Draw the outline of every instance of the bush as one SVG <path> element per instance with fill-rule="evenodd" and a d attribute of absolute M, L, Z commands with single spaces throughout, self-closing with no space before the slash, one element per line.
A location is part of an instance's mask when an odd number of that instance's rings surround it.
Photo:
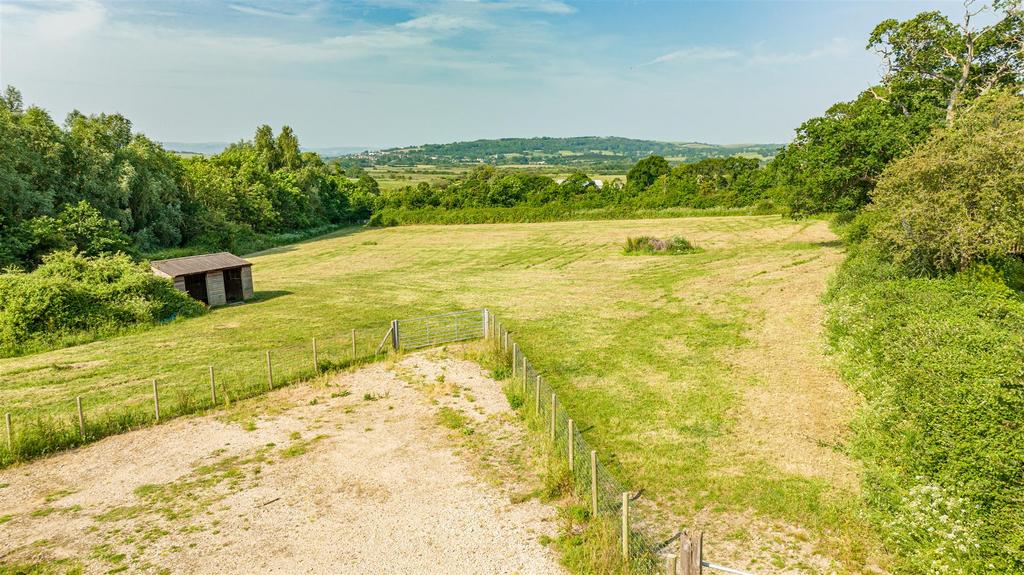
<path fill-rule="evenodd" d="M 43 264 L 31 273 L 15 272 L 0 274 L 0 354 L 10 355 L 72 341 L 82 341 L 141 325 L 151 324 L 175 318 L 199 315 L 206 309 L 198 302 L 174 288 L 170 281 L 154 276 L 144 264 L 137 263 L 124 254 L 90 257 L 72 252 L 55 252 L 43 259 Z"/>
<path fill-rule="evenodd" d="M 639 237 L 627 237 L 623 253 L 627 255 L 678 255 L 697 252 L 701 249 L 694 246 L 687 240 L 681 236 L 676 236 L 668 240 L 663 240 L 647 236 L 641 236 Z"/>
<path fill-rule="evenodd" d="M 864 495 L 890 546 L 898 553 L 902 573 L 1024 574 L 1024 441 L 1024 336 L 1024 298 L 1005 284 L 1020 268 L 975 265 L 960 274 L 939 278 L 909 278 L 872 243 L 854 246 L 829 292 L 829 328 L 831 343 L 840 352 L 845 378 L 866 397 L 866 405 L 856 423 L 853 452 L 865 462 Z"/>
<path fill-rule="evenodd" d="M 961 116 L 950 128 L 938 130 L 930 140 L 916 148 L 912 154 L 894 162 L 884 171 L 872 196 L 875 204 L 869 208 L 877 219 L 869 234 L 891 252 L 897 264 L 917 274 L 948 273 L 963 270 L 976 262 L 1004 256 L 1024 245 L 1024 149 L 1024 98 L 1010 93 L 997 93 L 980 101 L 973 110 Z"/>

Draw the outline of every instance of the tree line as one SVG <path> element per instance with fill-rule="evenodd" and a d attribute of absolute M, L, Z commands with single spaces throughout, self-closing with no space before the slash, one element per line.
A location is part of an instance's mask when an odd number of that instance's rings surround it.
<path fill-rule="evenodd" d="M 301 152 L 296 134 L 285 125 L 276 136 L 269 126 L 259 126 L 252 140 L 235 143 L 216 156 L 183 158 L 168 152 L 142 134 L 133 132 L 131 121 L 119 114 L 84 115 L 76 111 L 69 114 L 63 125 L 56 124 L 45 110 L 35 106 L 25 106 L 19 92 L 10 86 L 0 98 L 0 185 L 5 191 L 0 200 L 0 268 L 38 266 L 47 253 L 70 249 L 89 256 L 121 251 L 143 253 L 185 246 L 213 249 L 236 249 L 263 235 L 299 231 L 367 219 L 379 188 L 369 176 L 354 181 L 335 165 L 326 163 L 315 153 Z"/>

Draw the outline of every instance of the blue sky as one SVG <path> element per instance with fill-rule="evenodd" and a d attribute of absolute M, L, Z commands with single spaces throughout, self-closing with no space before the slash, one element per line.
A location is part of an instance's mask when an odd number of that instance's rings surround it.
<path fill-rule="evenodd" d="M 879 78 L 879 59 L 863 48 L 874 25 L 888 17 L 904 19 L 926 10 L 959 11 L 959 4 L 947 2 L 683 2 L 532 0 L 423 1 L 385 0 L 354 2 L 315 1 L 273 2 L 250 0 L 187 2 L 112 0 L 0 1 L 0 83 L 18 86 L 27 101 L 48 109 L 59 122 L 69 110 L 124 113 L 144 133 L 160 141 L 231 141 L 250 137 L 257 123 L 290 124 L 307 147 L 352 146 L 380 147 L 494 137 L 600 135 L 717 143 L 786 142 L 802 120 L 821 113 L 833 102 L 851 98 Z"/>

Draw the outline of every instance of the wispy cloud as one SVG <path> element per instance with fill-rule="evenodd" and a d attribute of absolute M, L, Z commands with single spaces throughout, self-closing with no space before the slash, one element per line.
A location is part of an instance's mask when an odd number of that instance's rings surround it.
<path fill-rule="evenodd" d="M 41 40 L 52 43 L 61 44 L 72 41 L 101 27 L 107 19 L 107 11 L 101 3 L 95 0 L 68 0 L 63 1 L 16 4 L 10 3 L 0 3 L 0 14 L 23 21 L 27 32 Z"/>
<path fill-rule="evenodd" d="M 697 46 L 674 51 L 662 55 L 650 61 L 643 64 L 645 66 L 680 61 L 702 61 L 725 60 L 741 57 L 741 53 L 735 50 L 716 47 L 707 47 Z"/>
<path fill-rule="evenodd" d="M 739 60 L 758 65 L 782 65 L 795 64 L 823 59 L 842 57 L 852 53 L 852 44 L 844 38 L 834 38 L 828 44 L 804 51 L 772 52 L 765 49 L 764 43 L 757 43 L 752 50 L 744 51 L 728 48 L 704 46 L 689 47 L 664 54 L 640 65 L 647 66 L 677 62 L 692 62 L 726 60 Z"/>
<path fill-rule="evenodd" d="M 317 4 L 303 10 L 296 12 L 289 12 L 271 9 L 249 4 L 233 3 L 228 3 L 227 7 L 237 12 L 252 16 L 282 19 L 312 19 L 320 10 L 321 5 Z"/>
<path fill-rule="evenodd" d="M 843 38 L 833 38 L 828 44 L 805 51 L 799 52 L 788 52 L 780 53 L 764 52 L 762 44 L 757 45 L 751 59 L 755 64 L 793 64 L 828 58 L 843 57 L 854 51 L 851 42 Z"/>
<path fill-rule="evenodd" d="M 397 24 L 397 28 L 408 30 L 440 31 L 445 32 L 466 29 L 476 30 L 489 29 L 495 27 L 490 23 L 481 19 L 436 13 L 419 17 Z"/>
<path fill-rule="evenodd" d="M 571 14 L 577 12 L 573 6 L 559 0 L 503 0 L 489 4 L 489 6 L 504 9 L 511 9 L 551 14 Z"/>

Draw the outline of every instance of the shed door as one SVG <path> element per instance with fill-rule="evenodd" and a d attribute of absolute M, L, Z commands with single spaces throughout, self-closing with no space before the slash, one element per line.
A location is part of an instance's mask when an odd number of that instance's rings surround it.
<path fill-rule="evenodd" d="M 229 303 L 244 301 L 243 293 L 241 272 L 241 268 L 234 268 L 232 269 L 227 269 L 223 271 L 226 301 Z"/>
<path fill-rule="evenodd" d="M 205 274 L 193 274 L 184 276 L 185 286 L 185 291 L 193 298 L 207 304 L 209 303 L 207 291 Z"/>

